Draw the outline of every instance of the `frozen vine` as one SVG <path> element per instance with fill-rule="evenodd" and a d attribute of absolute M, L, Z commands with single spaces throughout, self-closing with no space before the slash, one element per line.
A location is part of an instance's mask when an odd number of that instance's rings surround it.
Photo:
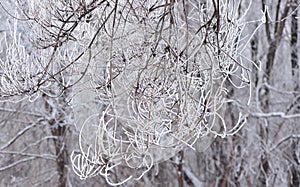
<path fill-rule="evenodd" d="M 241 53 L 249 38 L 243 36 L 244 20 L 236 13 L 239 5 L 232 1 L 162 1 L 148 0 L 144 1 L 76 0 L 72 1 L 53 0 L 49 1 L 19 1 L 17 5 L 22 12 L 18 15 L 27 19 L 29 28 L 33 31 L 29 36 L 33 44 L 39 53 L 29 56 L 20 43 L 18 34 L 13 32 L 11 44 L 6 45 L 6 59 L 1 60 L 0 66 L 1 86 L 1 97 L 29 94 L 39 91 L 53 96 L 52 86 L 56 85 L 61 91 L 73 87 L 75 117 L 78 112 L 78 126 L 81 130 L 79 141 L 81 154 L 72 153 L 72 163 L 75 173 L 83 179 L 101 174 L 111 185 L 123 183 L 111 178 L 114 169 L 121 165 L 133 169 L 134 174 L 125 178 L 123 182 L 133 178 L 138 180 L 156 163 L 172 156 L 178 151 L 187 146 L 193 149 L 200 138 L 210 135 L 224 137 L 235 134 L 247 120 L 241 114 L 236 126 L 228 127 L 223 118 L 226 103 L 231 102 L 226 85 L 231 84 L 237 89 L 250 89 L 249 65 Z M 78 107 L 88 101 L 84 109 Z M 83 111 L 87 113 L 80 115 Z"/>

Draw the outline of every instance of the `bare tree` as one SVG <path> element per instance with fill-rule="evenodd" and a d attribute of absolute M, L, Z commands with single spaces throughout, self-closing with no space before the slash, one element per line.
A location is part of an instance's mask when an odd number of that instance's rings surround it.
<path fill-rule="evenodd" d="M 31 167 L 40 171 L 38 180 L 32 180 L 32 175 L 20 172 L 21 178 L 4 179 L 3 185 L 16 184 L 24 178 L 28 178 L 26 185 L 53 184 L 64 186 L 99 183 L 109 185 L 122 185 L 125 181 L 128 186 L 166 184 L 172 179 L 179 186 L 273 186 L 287 184 L 291 186 L 299 184 L 299 132 L 295 129 L 299 115 L 297 108 L 299 93 L 298 27 L 297 16 L 299 4 L 296 0 L 279 1 L 275 3 L 266 0 L 254 2 L 225 0 L 178 1 L 172 0 L 159 1 L 155 0 L 78 0 L 70 1 L 64 0 L 48 1 L 18 0 L 8 4 L 1 1 L 1 7 L 10 17 L 5 35 L 1 35 L 3 43 L 0 64 L 1 127 L 4 135 L 1 139 L 1 176 L 23 168 L 28 171 Z M 289 66 L 283 66 L 282 57 L 291 56 Z M 9 124 L 18 124 L 16 128 L 10 131 Z M 279 80 L 276 76 L 281 72 L 286 73 Z M 74 174 L 85 180 L 80 183 Z M 75 140 L 79 135 L 79 148 Z M 242 128 L 248 118 L 250 123 Z M 48 171 L 45 165 L 51 166 Z"/>

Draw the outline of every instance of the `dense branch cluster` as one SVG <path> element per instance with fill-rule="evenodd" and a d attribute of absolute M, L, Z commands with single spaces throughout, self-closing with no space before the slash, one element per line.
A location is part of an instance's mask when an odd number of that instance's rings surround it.
<path fill-rule="evenodd" d="M 230 83 L 238 89 L 243 88 L 249 89 L 250 82 L 248 65 L 244 63 L 241 55 L 248 38 L 242 38 L 243 17 L 237 14 L 238 5 L 233 1 L 175 1 L 135 0 L 129 1 L 91 0 L 87 1 L 49 0 L 45 1 L 19 1 L 18 7 L 21 11 L 17 16 L 28 20 L 30 31 L 29 38 L 38 53 L 28 54 L 20 43 L 18 34 L 14 32 L 12 42 L 6 42 L 6 59 L 0 62 L 1 92 L 2 97 L 31 93 L 39 91 L 52 95 L 51 88 L 54 84 L 63 91 L 83 81 L 88 81 L 93 94 L 88 97 L 94 97 L 99 109 L 94 116 L 88 116 L 81 128 L 80 145 L 81 153 L 72 155 L 74 170 L 82 179 L 100 174 L 112 184 L 110 175 L 118 165 L 125 165 L 137 172 L 137 176 L 129 176 L 126 180 L 132 178 L 138 179 L 156 163 L 170 157 L 185 146 L 192 148 L 199 139 L 210 134 L 223 137 L 233 134 L 239 130 L 246 120 L 241 116 L 236 126 L 228 129 L 223 118 L 225 104 L 232 101 L 226 88 L 226 84 Z M 92 124 L 96 130 L 83 133 L 88 127 L 90 118 L 98 118 L 98 123 Z M 85 141 L 88 137 L 94 137 L 93 141 Z"/>

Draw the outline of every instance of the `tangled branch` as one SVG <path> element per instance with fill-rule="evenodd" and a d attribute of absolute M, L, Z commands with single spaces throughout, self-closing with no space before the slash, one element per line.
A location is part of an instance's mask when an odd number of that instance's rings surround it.
<path fill-rule="evenodd" d="M 100 174 L 105 177 L 110 184 L 121 184 L 117 181 L 111 182 L 111 172 L 121 164 L 138 171 L 136 177 L 128 176 L 124 182 L 132 178 L 139 179 L 156 163 L 170 157 L 186 146 L 195 150 L 194 146 L 201 137 L 211 135 L 224 137 L 236 133 L 246 121 L 241 114 L 236 126 L 231 129 L 227 126 L 223 118 L 226 103 L 230 102 L 227 87 L 228 83 L 238 89 L 250 89 L 250 82 L 248 65 L 244 63 L 241 53 L 248 41 L 242 37 L 244 23 L 237 13 L 237 4 L 233 1 L 218 0 L 206 1 L 176 1 L 172 0 L 160 1 L 149 0 L 145 1 L 135 0 L 130 1 L 120 0 L 77 0 L 71 1 L 59 0 L 27 2 L 19 1 L 20 15 L 26 18 L 32 32 L 29 36 L 33 45 L 38 53 L 29 57 L 20 43 L 16 34 L 14 34 L 12 44 L 7 45 L 6 60 L 1 60 L 1 97 L 41 91 L 52 95 L 51 85 L 57 85 L 62 91 L 68 88 L 74 87 L 74 108 L 88 100 L 97 101 L 87 107 L 87 110 L 92 110 L 95 115 L 89 116 L 83 115 L 86 122 L 81 126 L 80 145 L 81 153 L 71 155 L 74 172 L 83 179 Z M 89 95 L 79 96 L 85 94 L 84 90 L 89 90 Z M 20 56 L 15 56 L 15 49 Z M 97 119 L 89 121 L 90 117 Z"/>

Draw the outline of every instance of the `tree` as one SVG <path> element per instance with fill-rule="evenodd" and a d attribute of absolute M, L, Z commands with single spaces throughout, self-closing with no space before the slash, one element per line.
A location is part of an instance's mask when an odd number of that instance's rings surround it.
<path fill-rule="evenodd" d="M 32 122 L 10 134 L 1 150 L 4 155 L 10 146 L 15 145 L 20 156 L 26 156 L 33 160 L 39 155 L 21 151 L 16 142 L 28 132 L 40 132 L 33 128 L 42 124 L 48 129 L 45 133 L 51 137 L 51 159 L 55 159 L 56 177 L 61 187 L 71 184 L 69 168 L 71 163 L 75 172 L 83 180 L 100 174 L 109 184 L 120 184 L 130 179 L 147 180 L 146 172 L 151 173 L 153 166 L 172 157 L 171 161 L 175 167 L 170 171 L 166 168 L 157 167 L 164 171 L 167 177 L 178 177 L 178 184 L 216 185 L 220 186 L 254 184 L 257 177 L 260 185 L 279 184 L 274 173 L 277 161 L 269 157 L 283 144 L 293 139 L 291 157 L 281 152 L 278 157 L 280 167 L 285 158 L 291 158 L 296 162 L 290 166 L 290 184 L 297 184 L 297 145 L 298 135 L 293 134 L 285 138 L 280 125 L 284 119 L 296 118 L 298 114 L 274 113 L 272 109 L 278 105 L 271 102 L 281 91 L 273 86 L 282 87 L 282 83 L 273 85 L 276 61 L 281 43 L 286 43 L 284 39 L 287 23 L 292 17 L 290 48 L 293 80 L 297 80 L 297 24 L 296 19 L 297 1 L 278 2 L 274 8 L 265 1 L 259 3 L 262 14 L 254 3 L 217 0 L 205 1 L 173 1 L 108 0 L 40 1 L 14 1 L 15 12 L 8 11 L 8 5 L 0 3 L 13 20 L 9 34 L 3 37 L 5 42 L 0 63 L 0 96 L 4 105 L 3 110 L 23 114 L 8 102 L 27 103 L 27 97 L 34 107 L 43 106 L 38 119 L 26 113 Z M 193 171 L 193 166 L 187 167 L 183 159 L 190 160 L 196 155 L 205 160 L 204 165 Z M 74 147 L 70 132 L 79 133 L 79 150 L 75 149 L 71 155 L 69 147 Z M 258 67 L 261 60 L 266 63 L 261 67 L 264 73 L 253 70 L 254 80 L 251 84 L 251 67 Z M 240 130 L 246 122 L 246 117 L 241 114 L 246 114 L 252 122 L 258 125 Z M 250 166 L 256 153 L 261 160 L 254 166 Z M 250 154 L 244 146 L 251 147 L 251 142 L 258 142 Z M 253 94 L 256 99 L 253 105 L 249 105 L 249 99 Z M 255 19 L 249 18 L 246 13 L 254 11 Z M 253 171 L 259 171 L 257 176 L 248 173 L 250 167 Z M 185 148 L 193 150 L 206 151 L 200 155 Z M 22 159 L 12 159 L 12 163 L 24 162 Z M 250 25 L 254 28 L 244 32 L 244 28 Z M 6 123 L 11 120 L 5 114 L 3 118 Z M 259 91 L 250 92 L 251 85 Z M 265 41 L 269 45 L 266 50 L 263 45 Z M 202 177 L 208 181 L 206 183 L 198 179 Z M 14 163 L 2 167 L 5 170 Z M 217 138 L 208 150 L 205 149 Z M 42 147 L 43 143 L 32 143 Z M 262 25 L 266 33 L 261 33 Z M 252 137 L 260 137 L 258 141 Z M 284 101 L 285 105 L 290 101 Z"/>
<path fill-rule="evenodd" d="M 241 28 L 235 15 L 228 15 L 230 9 L 234 10 L 234 4 L 216 1 L 210 3 L 184 2 L 171 2 L 109 1 L 83 1 L 33 2 L 29 3 L 25 2 L 17 2 L 17 8 L 22 11 L 16 16 L 26 20 L 33 33 L 30 38 L 37 52 L 29 58 L 25 49 L 20 44 L 16 33 L 13 34 L 13 44 L 7 48 L 23 49 L 21 58 L 14 53 L 6 54 L 6 61 L 3 61 L 2 90 L 3 97 L 41 92 L 45 95 L 64 95 L 67 89 L 82 81 L 86 81 L 85 76 L 91 75 L 94 95 L 89 95 L 93 98 L 99 97 L 101 107 L 99 124 L 96 135 L 88 135 L 93 142 L 80 142 L 81 154 L 73 157 L 73 165 L 77 158 L 86 164 L 76 166 L 75 171 L 84 178 L 100 173 L 107 178 L 112 167 L 107 164 L 120 162 L 134 169 L 145 167 L 147 172 L 155 162 L 166 159 L 155 152 L 161 149 L 166 149 L 170 151 L 169 157 L 173 155 L 185 145 L 193 146 L 199 137 L 205 136 L 210 133 L 219 136 L 233 135 L 239 127 L 235 126 L 232 130 L 228 130 L 219 111 L 225 101 L 221 96 L 227 94 L 223 84 L 227 80 L 232 82 L 230 74 L 241 80 L 241 87 L 248 83 L 244 74 L 249 70 L 237 61 Z M 27 67 L 29 62 L 24 64 L 23 60 L 37 60 L 30 63 L 38 69 L 33 75 L 32 70 L 11 72 L 11 59 L 15 59 L 21 67 Z M 61 143 L 54 141 L 58 163 L 63 162 L 65 156 L 61 157 Z M 51 131 L 53 135 L 61 137 L 66 127 L 60 126 Z M 47 100 L 46 107 L 50 113 L 55 112 L 54 107 Z M 56 118 L 49 121 L 49 126 L 55 126 L 54 122 L 59 116 L 52 114 Z M 97 124 L 84 123 L 90 129 Z M 237 69 L 241 69 L 243 78 L 238 76 Z M 200 14 L 198 19 L 189 19 L 196 14 Z M 89 70 L 90 66 L 97 70 L 96 74 Z M 214 125 L 220 119 L 221 127 Z M 78 76 L 73 74 L 79 71 L 83 73 Z M 80 140 L 86 139 L 81 132 Z M 120 46 L 120 40 L 127 41 Z M 63 169 L 59 167 L 59 173 L 63 173 Z M 53 89 L 61 91 L 53 93 Z M 144 28 L 145 32 L 138 28 Z M 140 176 L 144 174 L 142 169 Z"/>

